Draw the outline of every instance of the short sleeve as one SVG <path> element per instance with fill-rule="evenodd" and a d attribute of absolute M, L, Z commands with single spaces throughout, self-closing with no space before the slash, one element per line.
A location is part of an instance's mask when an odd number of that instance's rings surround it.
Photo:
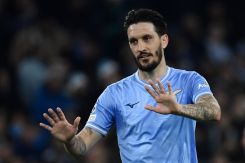
<path fill-rule="evenodd" d="M 96 102 L 92 110 L 87 122 L 85 126 L 91 128 L 95 130 L 103 135 L 106 135 L 110 129 L 113 124 L 114 120 L 114 103 L 113 96 L 109 90 L 108 86 L 104 91 L 99 97 Z"/>
<path fill-rule="evenodd" d="M 192 87 L 191 85 L 192 93 L 192 100 L 195 104 L 197 100 L 201 95 L 207 94 L 211 94 L 212 96 L 212 93 L 209 85 L 205 78 L 199 74 L 195 72 L 195 74 L 194 72 L 191 78 L 192 80 Z"/>

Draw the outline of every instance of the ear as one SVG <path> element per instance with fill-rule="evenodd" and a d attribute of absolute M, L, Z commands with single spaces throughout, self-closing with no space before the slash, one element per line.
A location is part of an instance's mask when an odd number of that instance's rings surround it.
<path fill-rule="evenodd" d="M 161 37 L 161 44 L 163 49 L 165 49 L 167 47 L 169 40 L 169 38 L 167 34 L 163 34 Z"/>

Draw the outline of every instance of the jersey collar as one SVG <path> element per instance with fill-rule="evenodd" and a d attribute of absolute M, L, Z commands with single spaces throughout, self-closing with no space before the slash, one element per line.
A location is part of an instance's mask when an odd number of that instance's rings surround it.
<path fill-rule="evenodd" d="M 136 80 L 138 82 L 141 84 L 146 85 L 150 85 L 145 81 L 140 79 L 139 75 L 139 71 L 137 70 L 135 74 Z M 166 81 L 169 76 L 171 68 L 168 66 L 167 67 L 167 71 L 165 76 L 164 77 L 163 76 L 161 80 L 162 84 L 164 82 L 166 82 Z"/>

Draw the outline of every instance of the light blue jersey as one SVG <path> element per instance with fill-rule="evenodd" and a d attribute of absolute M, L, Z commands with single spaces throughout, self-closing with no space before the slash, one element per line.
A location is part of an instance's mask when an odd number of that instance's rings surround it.
<path fill-rule="evenodd" d="M 140 79 L 137 71 L 135 74 L 123 79 L 118 82 L 107 87 L 98 99 L 86 125 L 86 127 L 90 127 L 103 135 L 106 135 L 114 123 L 116 127 L 121 159 L 123 163 L 198 163 L 197 158 L 195 140 L 195 133 L 196 121 L 186 117 L 169 114 L 165 115 L 160 114 L 144 109 L 145 104 L 149 104 L 155 106 L 156 102 L 144 88 L 145 83 Z M 207 94 L 212 94 L 209 86 L 206 80 L 199 74 L 193 71 L 185 71 L 168 67 L 165 77 L 161 80 L 165 88 L 167 88 L 167 81 L 171 82 L 173 92 L 175 93 L 178 103 L 183 104 L 194 104 L 200 95 Z"/>

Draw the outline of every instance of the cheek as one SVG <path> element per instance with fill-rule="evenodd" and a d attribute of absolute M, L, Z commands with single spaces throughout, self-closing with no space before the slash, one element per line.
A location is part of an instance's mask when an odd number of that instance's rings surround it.
<path fill-rule="evenodd" d="M 130 46 L 130 48 L 131 52 L 135 55 L 134 56 L 136 55 L 136 51 L 134 47 Z"/>
<path fill-rule="evenodd" d="M 150 48 L 155 51 L 161 46 L 162 46 L 160 42 L 158 41 L 153 41 L 155 42 L 151 42 L 149 45 Z"/>
<path fill-rule="evenodd" d="M 153 52 L 155 56 L 158 52 L 159 48 L 160 47 L 155 47 L 152 49 L 152 54 Z"/>

